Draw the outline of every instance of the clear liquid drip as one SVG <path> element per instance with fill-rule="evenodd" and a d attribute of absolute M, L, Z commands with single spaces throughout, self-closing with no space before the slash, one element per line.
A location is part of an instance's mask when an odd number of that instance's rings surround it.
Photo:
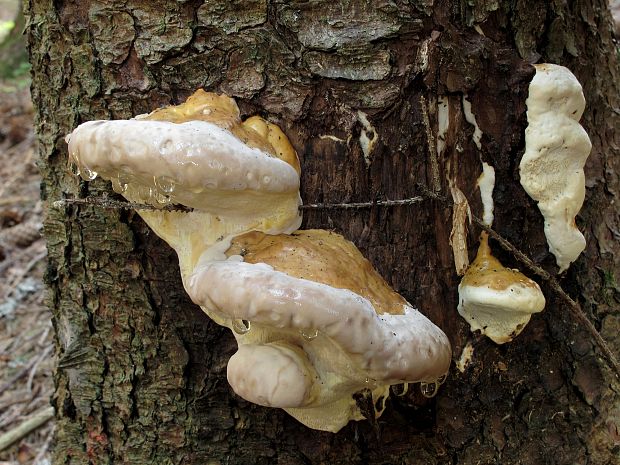
<path fill-rule="evenodd" d="M 405 396 L 404 395 L 408 392 L 409 384 L 409 383 L 403 383 L 399 389 L 398 385 L 393 385 L 392 388 L 393 394 L 399 397 Z"/>
<path fill-rule="evenodd" d="M 310 341 L 314 339 L 318 336 L 318 330 L 313 328 L 306 328 L 301 330 L 300 329 L 300 333 L 304 339 Z"/>
<path fill-rule="evenodd" d="M 251 322 L 248 320 L 239 319 L 235 319 L 232 323 L 232 327 L 234 331 L 238 334 L 242 335 L 248 333 L 251 327 Z"/>
<path fill-rule="evenodd" d="M 432 398 L 433 397 L 437 394 L 438 390 L 438 384 L 434 382 L 429 383 L 421 382 L 420 385 L 420 390 L 423 396 L 428 398 Z"/>
<path fill-rule="evenodd" d="M 111 179 L 111 181 L 112 187 L 115 192 L 123 194 L 127 189 L 127 184 L 120 184 L 120 183 L 117 177 L 115 177 Z"/>
<path fill-rule="evenodd" d="M 166 194 L 170 194 L 175 191 L 176 184 L 175 180 L 169 177 L 165 176 L 160 176 L 158 177 L 154 177 L 154 182 L 157 189 Z"/>
<path fill-rule="evenodd" d="M 148 193 L 147 200 L 148 198 L 148 203 L 154 206 L 157 206 L 157 202 L 158 203 L 156 198 L 157 194 L 157 192 L 154 188 L 150 187 L 148 189 Z"/>
<path fill-rule="evenodd" d="M 167 195 L 162 194 L 158 192 L 154 193 L 154 198 L 158 204 L 165 205 L 169 204 L 171 201 L 171 197 Z"/>
<path fill-rule="evenodd" d="M 85 166 L 83 166 L 80 174 L 83 179 L 87 181 L 91 181 L 95 179 L 97 177 L 98 173 Z"/>
<path fill-rule="evenodd" d="M 444 383 L 445 382 L 447 378 L 447 374 L 445 374 L 441 376 L 436 380 L 436 383 L 440 385 Z"/>
<path fill-rule="evenodd" d="M 117 177 L 117 181 L 120 194 L 121 193 L 123 193 L 127 191 L 128 185 L 131 179 L 130 175 L 122 171 L 120 171 Z"/>

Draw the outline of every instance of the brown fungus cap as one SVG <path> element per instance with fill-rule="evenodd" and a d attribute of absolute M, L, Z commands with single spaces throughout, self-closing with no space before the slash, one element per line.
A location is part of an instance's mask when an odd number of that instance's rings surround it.
<path fill-rule="evenodd" d="M 483 232 L 481 236 L 477 257 L 468 269 L 459 285 L 459 300 L 458 311 L 469 323 L 472 331 L 480 330 L 495 342 L 501 344 L 510 341 L 520 333 L 531 318 L 531 314 L 542 311 L 545 304 L 545 299 L 538 284 L 517 270 L 504 267 L 492 254 L 489 246 L 487 233 Z"/>
<path fill-rule="evenodd" d="M 149 114 L 138 118 L 155 121 L 166 121 L 180 124 L 190 121 L 201 121 L 210 122 L 230 131 L 245 144 L 250 147 L 257 148 L 290 164 L 300 174 L 300 165 L 297 155 L 288 138 L 278 126 L 269 122 L 258 116 L 252 116 L 242 123 L 239 109 L 235 101 L 226 95 L 209 92 L 199 89 L 182 104 L 175 106 L 169 106 L 156 110 Z"/>
<path fill-rule="evenodd" d="M 226 255 L 242 255 L 245 263 L 265 263 L 272 266 L 274 270 L 283 272 L 290 276 L 322 283 L 337 288 L 350 290 L 370 301 L 377 313 L 402 314 L 407 301 L 393 290 L 362 255 L 355 245 L 340 235 L 327 230 L 306 230 L 295 232 L 290 235 L 269 235 L 255 231 L 235 237 Z"/>

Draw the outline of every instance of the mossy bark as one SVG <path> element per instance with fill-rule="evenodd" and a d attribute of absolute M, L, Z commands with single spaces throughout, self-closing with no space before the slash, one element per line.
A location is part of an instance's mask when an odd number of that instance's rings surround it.
<path fill-rule="evenodd" d="M 456 312 L 458 282 L 450 249 L 451 210 L 433 200 L 407 207 L 307 212 L 303 226 L 337 230 L 356 243 L 394 288 L 443 328 L 452 341 L 456 361 L 468 342 L 474 347 L 473 360 L 463 373 L 453 368 L 438 397 L 427 401 L 413 387 L 405 396 L 392 396 L 380 420 L 351 423 L 337 435 L 309 430 L 279 410 L 258 407 L 233 396 L 225 378 L 226 362 L 235 349 L 234 337 L 208 319 L 184 294 L 174 253 L 131 212 L 80 206 L 54 207 L 58 199 L 112 195 L 109 184 L 101 180 L 85 183 L 68 173 L 65 134 L 86 120 L 127 118 L 183 99 L 198 87 L 235 95 L 244 115 L 260 114 L 280 125 L 290 137 L 302 160 L 302 196 L 306 203 L 399 199 L 417 195 L 418 184 L 432 185 L 433 171 L 423 115 L 423 96 L 435 134 L 437 98 L 447 99 L 451 116 L 445 151 L 438 161 L 440 189 L 448 195 L 449 179 L 464 192 L 476 214 L 481 208 L 475 184 L 483 159 L 496 167 L 496 229 L 549 271 L 557 270 L 545 243 L 540 212 L 518 184 L 518 164 L 524 148 L 525 100 L 535 61 L 566 64 L 582 82 L 588 103 L 583 122 L 594 144 L 586 169 L 588 192 L 578 223 L 588 241 L 588 248 L 560 282 L 581 304 L 616 353 L 620 346 L 619 292 L 620 252 L 619 67 L 606 0 L 564 2 L 436 1 L 265 1 L 30 0 L 24 2 L 32 67 L 43 196 L 48 208 L 45 230 L 49 251 L 48 283 L 59 357 L 54 403 L 58 418 L 54 456 L 55 464 L 309 464 L 458 464 L 617 463 L 620 435 L 619 388 L 584 329 L 576 326 L 558 298 L 542 284 L 549 304 L 513 343 L 500 346 L 473 334 Z M 483 135 L 479 151 L 463 112 L 463 97 L 469 101 Z M 519 265 L 495 245 L 494 249 L 507 266 Z M 470 256 L 474 254 L 478 230 L 469 233 Z"/>

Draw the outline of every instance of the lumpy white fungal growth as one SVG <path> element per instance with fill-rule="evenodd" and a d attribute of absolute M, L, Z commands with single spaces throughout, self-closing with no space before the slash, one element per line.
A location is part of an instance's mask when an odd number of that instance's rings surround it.
<path fill-rule="evenodd" d="M 390 384 L 421 381 L 433 383 L 447 372 L 451 359 L 450 343 L 443 332 L 390 288 L 353 244 L 336 234 L 320 230 L 293 232 L 300 226 L 299 161 L 287 138 L 278 127 L 256 116 L 241 123 L 235 102 L 229 98 L 199 91 L 183 105 L 161 109 L 135 120 L 83 123 L 68 138 L 70 157 L 88 181 L 97 173 L 112 182 L 114 189 L 133 202 L 147 202 L 159 208 L 172 202 L 194 208 L 191 212 L 139 210 L 139 214 L 178 254 L 184 286 L 192 298 L 216 322 L 232 329 L 240 348 L 229 361 L 227 376 L 232 389 L 245 399 L 264 406 L 281 407 L 310 428 L 336 432 L 350 421 L 363 419 L 353 394 L 369 388 L 375 400 L 387 397 Z M 377 137 L 365 115 L 361 114 L 364 155 L 368 160 Z"/>
<path fill-rule="evenodd" d="M 561 272 L 567 269 L 586 247 L 585 238 L 575 225 L 575 218 L 583 203 L 585 196 L 585 177 L 583 169 L 591 148 L 591 144 L 587 134 L 579 122 L 585 106 L 585 101 L 581 86 L 573 74 L 565 67 L 552 64 L 535 65 L 536 73 L 530 85 L 527 102 L 527 113 L 528 125 L 525 134 L 526 149 L 520 164 L 521 184 L 529 195 L 537 202 L 544 219 L 544 230 L 550 250 L 554 255 Z"/>
<path fill-rule="evenodd" d="M 317 379 L 316 374 L 307 363 L 301 349 L 284 343 L 254 344 L 245 343 L 239 345 L 238 351 L 229 360 L 227 370 L 227 378 L 234 391 L 240 396 L 247 400 L 262 406 L 283 408 L 302 407 L 311 401 L 311 389 Z"/>

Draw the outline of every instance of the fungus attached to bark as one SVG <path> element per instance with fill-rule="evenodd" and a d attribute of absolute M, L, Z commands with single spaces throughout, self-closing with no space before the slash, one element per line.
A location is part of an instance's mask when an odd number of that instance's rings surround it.
<path fill-rule="evenodd" d="M 583 203 L 585 195 L 585 178 L 583 168 L 591 149 L 591 144 L 587 134 L 578 122 L 586 105 L 581 86 L 573 74 L 565 67 L 552 64 L 535 65 L 536 73 L 529 87 L 529 95 L 526 102 L 528 125 L 525 134 L 526 149 L 520 164 L 520 172 L 521 184 L 529 195 L 537 202 L 544 219 L 544 231 L 551 251 L 554 255 L 561 272 L 567 269 L 585 248 L 585 239 L 575 224 L 575 218 Z"/>
<path fill-rule="evenodd" d="M 476 258 L 465 274 L 459 285 L 459 301 L 458 310 L 471 326 L 472 331 L 479 330 L 499 345 L 510 341 L 520 333 L 531 318 L 531 314 L 543 311 L 545 304 L 545 299 L 538 284 L 517 270 L 504 267 L 492 254 L 489 246 L 487 232 L 482 232 L 480 240 L 480 244 Z"/>
<path fill-rule="evenodd" d="M 191 212 L 163 211 L 138 211 L 148 224 L 178 252 L 184 286 L 191 297 L 215 321 L 232 329 L 240 348 L 228 364 L 228 380 L 237 394 L 260 405 L 281 407 L 308 427 L 336 432 L 350 420 L 363 417 L 352 395 L 366 388 L 377 398 L 387 396 L 391 384 L 410 382 L 433 383 L 447 372 L 451 358 L 450 345 L 444 333 L 390 288 L 355 247 L 338 234 L 320 230 L 292 232 L 300 225 L 299 164 L 295 151 L 280 128 L 256 116 L 242 123 L 235 102 L 227 97 L 198 91 L 183 105 L 161 109 L 129 121 L 88 122 L 78 127 L 68 138 L 70 156 L 82 173 L 99 173 L 129 200 L 161 207 L 171 202 L 194 208 Z"/>

